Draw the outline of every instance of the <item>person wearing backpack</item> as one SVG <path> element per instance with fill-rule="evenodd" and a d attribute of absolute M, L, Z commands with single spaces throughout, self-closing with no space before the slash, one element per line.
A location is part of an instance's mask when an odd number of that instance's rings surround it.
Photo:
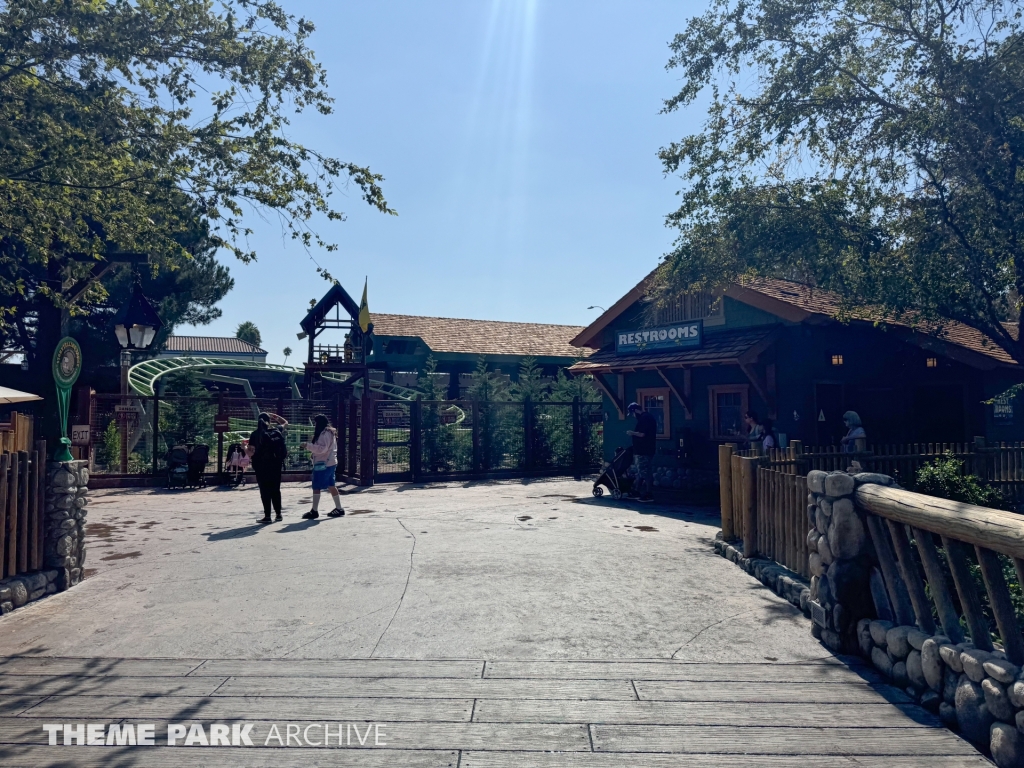
<path fill-rule="evenodd" d="M 278 414 L 259 413 L 257 429 L 251 434 L 247 449 L 257 481 L 264 510 L 264 516 L 259 523 L 271 523 L 271 506 L 276 513 L 276 521 L 282 521 L 281 483 L 282 471 L 287 452 L 283 430 L 289 423 Z"/>
<path fill-rule="evenodd" d="M 335 484 L 335 476 L 337 464 L 337 434 L 335 429 L 330 426 L 326 415 L 319 414 L 314 417 L 314 433 L 312 441 L 301 443 L 300 447 L 310 452 L 313 463 L 312 480 L 312 509 L 303 515 L 303 519 L 315 519 L 319 517 L 318 507 L 322 490 L 327 489 L 332 496 L 335 508 L 329 513 L 329 517 L 339 517 L 345 514 L 341 504 L 339 493 Z"/>

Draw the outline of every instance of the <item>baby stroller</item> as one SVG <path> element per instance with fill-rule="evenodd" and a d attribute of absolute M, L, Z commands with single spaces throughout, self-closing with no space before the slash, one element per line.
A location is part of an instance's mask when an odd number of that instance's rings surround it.
<path fill-rule="evenodd" d="M 188 481 L 188 450 L 185 446 L 177 445 L 170 448 L 166 456 L 167 468 L 167 488 L 184 487 Z"/>
<path fill-rule="evenodd" d="M 605 465 L 604 469 L 595 482 L 592 491 L 594 497 L 600 498 L 604 492 L 603 486 L 608 487 L 614 500 L 618 500 L 631 490 L 633 480 L 626 475 L 634 460 L 634 452 L 632 447 L 626 448 L 618 447 L 611 462 Z"/>
<path fill-rule="evenodd" d="M 241 443 L 233 443 L 228 446 L 227 456 L 224 468 L 225 472 L 231 480 L 232 484 L 236 486 L 245 484 L 244 472 L 250 461 Z"/>
<path fill-rule="evenodd" d="M 201 444 L 191 445 L 179 445 L 172 447 L 167 454 L 168 475 L 167 488 L 179 487 L 201 487 L 205 486 L 204 474 L 209 454 L 209 447 Z"/>
<path fill-rule="evenodd" d="M 209 446 L 202 444 L 197 444 L 192 447 L 188 454 L 187 471 L 187 481 L 189 487 L 205 487 L 206 483 L 205 478 L 205 471 L 209 458 Z"/>

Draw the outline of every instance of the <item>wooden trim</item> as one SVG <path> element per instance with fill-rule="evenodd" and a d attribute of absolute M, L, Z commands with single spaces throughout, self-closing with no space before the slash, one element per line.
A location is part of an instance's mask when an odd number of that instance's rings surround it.
<path fill-rule="evenodd" d="M 745 413 L 749 408 L 749 385 L 743 384 L 735 385 L 708 385 L 709 409 L 709 439 L 727 442 L 745 438 L 741 435 L 722 435 L 719 430 L 716 398 L 717 394 L 740 393 L 742 397 L 741 411 Z"/>
<path fill-rule="evenodd" d="M 620 420 L 625 418 L 624 406 L 619 398 L 613 393 L 611 389 L 604 380 L 602 374 L 595 372 L 592 376 L 595 383 L 610 400 L 617 410 Z"/>
<path fill-rule="evenodd" d="M 769 393 L 766 384 L 761 378 L 758 372 L 754 366 L 748 363 L 741 363 L 738 364 L 740 369 L 751 383 L 758 394 L 768 407 L 768 417 L 773 419 L 777 417 L 774 399 Z"/>
<path fill-rule="evenodd" d="M 658 368 L 657 371 L 672 393 L 683 407 L 686 420 L 693 420 L 693 414 L 691 404 L 689 398 L 686 394 L 681 394 L 667 376 L 663 369 Z M 688 368 L 685 368 L 684 375 L 688 385 L 690 377 Z M 684 385 L 684 388 L 689 388 Z"/>

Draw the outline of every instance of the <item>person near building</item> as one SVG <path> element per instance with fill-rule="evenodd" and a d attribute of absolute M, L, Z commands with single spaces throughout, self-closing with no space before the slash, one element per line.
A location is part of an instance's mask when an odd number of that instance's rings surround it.
<path fill-rule="evenodd" d="M 748 410 L 744 415 L 744 422 L 748 428 L 747 439 L 748 443 L 751 448 L 762 445 L 765 432 L 764 426 L 761 422 L 756 412 L 752 410 Z"/>
<path fill-rule="evenodd" d="M 636 491 L 640 501 L 652 501 L 653 481 L 653 457 L 656 449 L 657 423 L 654 417 L 648 412 L 643 410 L 637 402 L 629 403 L 627 410 L 628 414 L 636 419 L 635 429 L 626 431 L 631 438 L 634 452 L 634 460 L 637 472 L 637 487 Z"/>
<path fill-rule="evenodd" d="M 283 431 L 289 423 L 281 416 L 264 412 L 259 414 L 257 428 L 250 436 L 247 449 L 257 481 L 264 510 L 264 516 L 259 523 L 271 523 L 271 507 L 275 512 L 277 521 L 282 521 L 281 480 L 283 467 L 287 452 Z"/>
<path fill-rule="evenodd" d="M 770 419 L 765 419 L 764 422 L 758 425 L 761 430 L 761 446 L 764 451 L 774 449 L 779 447 L 778 442 L 778 437 L 774 428 L 774 422 Z"/>
<path fill-rule="evenodd" d="M 314 433 L 311 441 L 301 443 L 300 447 L 310 452 L 313 463 L 312 478 L 312 509 L 303 515 L 303 519 L 315 519 L 319 517 L 318 508 L 322 490 L 327 490 L 332 497 L 335 508 L 329 513 L 328 517 L 339 517 L 345 514 L 341 504 L 339 492 L 335 484 L 335 478 L 337 463 L 337 431 L 329 425 L 328 418 L 321 413 L 314 417 Z"/>
<path fill-rule="evenodd" d="M 847 434 L 841 439 L 841 445 L 843 453 L 853 453 L 858 451 L 858 441 L 865 441 L 861 444 L 866 448 L 866 432 L 862 424 L 861 419 L 857 413 L 853 411 L 847 411 L 843 416 L 844 423 L 848 430 Z"/>

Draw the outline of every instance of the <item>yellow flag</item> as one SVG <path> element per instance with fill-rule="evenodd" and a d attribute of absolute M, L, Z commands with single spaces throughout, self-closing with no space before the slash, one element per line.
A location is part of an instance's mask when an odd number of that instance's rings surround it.
<path fill-rule="evenodd" d="M 364 288 L 360 305 L 358 319 L 361 330 L 365 333 L 368 329 L 370 322 L 371 322 L 367 296 L 367 284 L 364 279 Z"/>

